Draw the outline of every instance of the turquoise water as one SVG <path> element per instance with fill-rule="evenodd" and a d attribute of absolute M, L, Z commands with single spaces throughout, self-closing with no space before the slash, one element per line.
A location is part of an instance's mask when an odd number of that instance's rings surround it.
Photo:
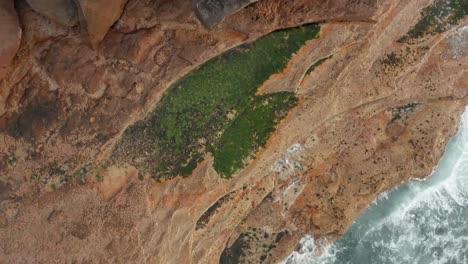
<path fill-rule="evenodd" d="M 300 249 L 287 258 L 283 263 L 292 264 L 306 263 L 311 264 L 365 264 L 369 263 L 384 264 L 431 264 L 435 263 L 454 264 L 461 264 L 468 263 L 468 107 L 462 118 L 462 122 L 458 134 L 450 141 L 442 158 L 433 174 L 425 180 L 413 181 L 380 196 L 370 208 L 351 226 L 349 230 L 340 240 L 328 246 L 319 255 L 317 243 L 312 237 L 308 236 L 302 239 Z"/>

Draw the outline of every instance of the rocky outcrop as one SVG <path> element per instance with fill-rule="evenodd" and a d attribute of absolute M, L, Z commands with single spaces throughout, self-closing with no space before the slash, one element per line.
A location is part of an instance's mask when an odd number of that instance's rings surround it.
<path fill-rule="evenodd" d="M 304 234 L 311 234 L 320 239 L 337 239 L 379 193 L 411 178 L 428 176 L 440 157 L 447 141 L 457 128 L 459 117 L 467 102 L 467 53 L 461 51 L 467 41 L 462 26 L 467 24 L 466 18 L 446 30 L 409 43 L 396 42 L 418 22 L 420 12 L 431 1 L 328 1 L 326 5 L 318 1 L 296 0 L 287 1 L 265 0 L 253 4 L 229 17 L 210 31 L 200 24 L 189 1 L 129 0 L 121 17 L 96 49 L 91 49 L 76 31 L 51 26 L 46 19 L 26 9 L 19 12 L 25 24 L 24 35 L 27 41 L 21 48 L 21 54 L 1 83 L 0 132 L 0 262 L 40 262 L 205 263 L 233 262 L 276 263 L 290 253 Z M 126 127 L 148 116 L 170 85 L 204 62 L 230 48 L 256 39 L 274 30 L 324 20 L 319 38 L 307 42 L 291 60 L 285 70 L 274 75 L 259 88 L 258 94 L 282 91 L 294 92 L 300 102 L 280 124 L 276 132 L 250 165 L 229 179 L 221 179 L 213 167 L 213 159 L 209 154 L 187 178 L 179 177 L 160 183 L 147 178 L 132 167 L 108 158 Z"/>
<path fill-rule="evenodd" d="M 257 0 L 197 0 L 193 0 L 194 9 L 198 17 L 203 23 L 205 25 L 210 28 L 221 22 L 225 17 L 233 14 L 244 8 L 246 6 L 250 4 L 259 1 Z"/>
<path fill-rule="evenodd" d="M 109 29 L 120 17 L 128 0 L 111 1 L 101 0 L 97 1 L 79 0 L 28 0 L 29 5 L 37 12 L 57 23 L 64 26 L 71 27 L 79 23 L 83 33 L 90 42 L 91 46 L 95 48 L 103 40 Z"/>
<path fill-rule="evenodd" d="M 92 46 L 95 47 L 103 40 L 110 27 L 119 19 L 128 0 L 117 0 L 119 1 L 111 0 L 76 0 L 79 7 L 80 21 L 81 25 L 86 31 Z"/>
<path fill-rule="evenodd" d="M 14 1 L 2 1 L 0 4 L 0 24 L 2 25 L 0 29 L 0 39 L 2 40 L 2 44 L 0 48 L 0 81 L 7 72 L 10 65 L 15 55 L 18 50 L 20 43 L 22 30 L 21 30 L 16 12 L 14 8 Z M 0 97 L 2 96 L 2 92 L 0 89 Z"/>
<path fill-rule="evenodd" d="M 75 4 L 73 0 L 27 0 L 30 6 L 37 12 L 42 14 L 47 17 L 53 21 L 62 25 L 71 27 L 78 23 L 78 11 Z"/>

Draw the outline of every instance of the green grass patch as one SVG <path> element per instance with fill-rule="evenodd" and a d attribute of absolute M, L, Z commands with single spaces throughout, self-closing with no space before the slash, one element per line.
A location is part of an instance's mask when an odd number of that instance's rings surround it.
<path fill-rule="evenodd" d="M 330 55 L 324 58 L 322 58 L 318 60 L 306 71 L 305 75 L 309 75 L 311 73 L 319 66 L 332 57 L 334 55 Z"/>
<path fill-rule="evenodd" d="M 382 59 L 381 58 L 381 63 L 387 66 L 392 67 L 396 67 L 402 64 L 402 59 L 399 55 L 394 52 L 392 52 L 388 54 Z"/>
<path fill-rule="evenodd" d="M 95 181 L 100 183 L 103 182 L 104 179 L 102 175 L 98 174 L 96 174 L 95 177 Z"/>
<path fill-rule="evenodd" d="M 460 20 L 466 16 L 468 11 L 468 0 L 435 0 L 432 4 L 424 8 L 421 13 L 421 18 L 414 27 L 409 30 L 407 34 L 398 40 L 399 43 L 411 43 L 418 39 L 428 36 L 439 34 L 447 30 L 452 26 L 457 24 L 459 20 Z"/>
<path fill-rule="evenodd" d="M 293 106 L 292 94 L 282 93 L 266 97 L 262 96 L 255 96 L 256 91 L 270 76 L 283 70 L 293 55 L 309 40 L 317 37 L 320 29 L 318 25 L 308 25 L 306 26 L 274 32 L 252 43 L 239 46 L 211 60 L 189 73 L 169 88 L 163 96 L 154 111 L 144 120 L 137 122 L 126 130 L 123 138 L 114 151 L 114 159 L 128 161 L 157 180 L 165 180 L 179 175 L 188 176 L 209 151 L 213 153 L 217 169 L 224 177 L 229 177 L 236 171 L 245 165 L 238 160 L 244 160 L 264 144 L 276 124 L 286 110 Z M 267 120 L 257 126 L 245 126 L 242 120 L 257 120 Z M 267 100 L 279 109 L 270 110 L 268 106 L 258 107 L 259 103 Z M 240 124 L 249 130 L 241 133 L 233 128 Z M 236 144 L 243 149 L 234 151 L 227 147 L 231 144 Z M 238 138 L 230 137 L 232 133 L 237 133 Z M 271 117 L 271 113 L 278 113 L 277 117 Z M 228 158 L 228 154 L 233 156 Z"/>
<path fill-rule="evenodd" d="M 7 161 L 9 166 L 11 167 L 15 167 L 17 163 L 17 159 L 15 155 L 14 154 L 10 154 L 12 155 L 9 155 Z"/>
<path fill-rule="evenodd" d="M 279 93 L 255 97 L 253 101 L 232 123 L 225 131 L 217 143 L 216 149 L 213 151 L 214 159 L 214 169 L 223 177 L 229 177 L 239 169 L 246 165 L 246 161 L 254 158 L 256 150 L 265 145 L 270 135 L 275 131 L 275 127 L 280 120 L 284 118 L 290 108 L 297 104 L 297 99 L 292 93 L 283 92 Z"/>

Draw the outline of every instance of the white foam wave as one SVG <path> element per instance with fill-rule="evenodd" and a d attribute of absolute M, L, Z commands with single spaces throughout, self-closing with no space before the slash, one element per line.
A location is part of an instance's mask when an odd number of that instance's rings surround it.
<path fill-rule="evenodd" d="M 451 140 L 442 159 L 433 174 L 426 180 L 413 181 L 380 196 L 364 215 L 356 221 L 347 233 L 336 243 L 323 247 L 309 235 L 301 240 L 300 249 L 291 254 L 283 263 L 288 264 L 316 263 L 321 264 L 337 263 L 342 264 L 380 263 L 384 264 L 403 263 L 418 263 L 422 264 L 439 263 L 468 263 L 468 107 L 462 117 L 461 125 L 457 136 Z"/>

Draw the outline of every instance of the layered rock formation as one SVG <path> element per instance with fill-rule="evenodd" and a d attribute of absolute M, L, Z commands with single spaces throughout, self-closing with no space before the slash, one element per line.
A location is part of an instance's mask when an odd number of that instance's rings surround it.
<path fill-rule="evenodd" d="M 0 262 L 48 263 L 89 262 L 137 263 L 276 263 L 289 254 L 303 235 L 310 234 L 319 238 L 332 240 L 340 236 L 378 194 L 408 179 L 428 176 L 440 157 L 447 141 L 457 128 L 459 118 L 468 100 L 466 16 L 442 30 L 400 41 L 421 18 L 420 13 L 432 1 L 328 1 L 326 5 L 318 1 L 296 0 L 291 1 L 263 0 L 248 6 L 210 30 L 200 23 L 190 1 L 130 0 L 112 4 L 109 8 L 115 14 L 124 8 L 121 16 L 96 16 L 104 5 L 80 2 L 94 49 L 76 27 L 65 27 L 36 12 L 24 2 L 18 4 L 17 9 L 23 28 L 23 42 L 0 87 Z M 213 158 L 208 154 L 188 178 L 179 177 L 159 183 L 149 178 L 124 161 L 115 162 L 111 157 L 112 152 L 127 127 L 149 115 L 171 84 L 207 60 L 235 46 L 252 41 L 274 30 L 311 23 L 322 22 L 320 37 L 305 43 L 281 73 L 274 75 L 259 88 L 258 94 L 286 91 L 295 92 L 300 104 L 292 110 L 250 165 L 229 179 L 221 179 L 213 168 Z M 89 31 L 89 25 L 97 25 L 95 31 Z"/>

